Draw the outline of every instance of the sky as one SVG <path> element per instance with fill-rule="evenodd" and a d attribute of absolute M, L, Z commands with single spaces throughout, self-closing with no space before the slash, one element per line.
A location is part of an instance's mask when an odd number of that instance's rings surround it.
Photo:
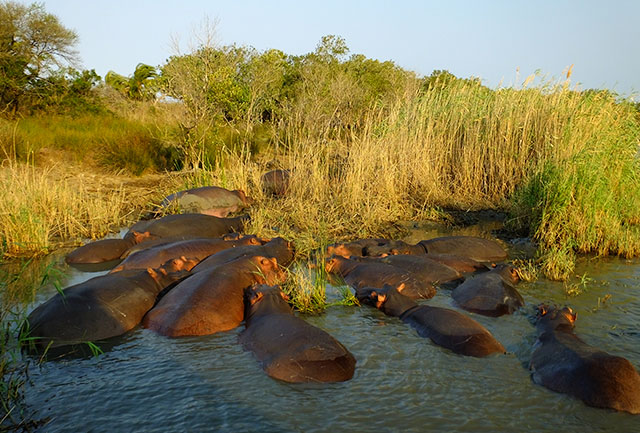
<path fill-rule="evenodd" d="M 58 17 L 63 25 L 76 31 L 79 37 L 78 51 L 84 68 L 93 69 L 103 77 L 110 70 L 129 76 L 140 62 L 158 66 L 177 52 L 173 41 L 180 40 L 182 53 L 188 52 L 189 41 L 199 34 L 206 20 L 215 24 L 217 44 L 249 45 L 261 50 L 276 48 L 288 54 L 303 54 L 313 51 L 323 35 L 343 36 L 352 54 L 360 54 L 383 61 L 391 60 L 401 67 L 425 76 L 437 69 L 444 69 L 463 79 L 474 75 L 489 87 L 519 85 L 530 75 L 539 70 L 539 77 L 549 80 L 563 78 L 569 66 L 573 65 L 571 83 L 581 89 L 607 88 L 627 97 L 640 93 L 640 0 L 476 0 L 409 1 L 355 0 L 290 1 L 286 0 L 184 0 L 180 1 L 158 0 L 44 0 L 45 9 Z"/>

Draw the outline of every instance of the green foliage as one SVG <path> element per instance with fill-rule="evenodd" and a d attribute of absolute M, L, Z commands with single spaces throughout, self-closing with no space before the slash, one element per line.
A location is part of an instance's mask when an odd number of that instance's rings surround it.
<path fill-rule="evenodd" d="M 539 243 L 543 257 L 543 268 L 546 275 L 555 279 L 566 279 L 573 270 L 574 253 L 616 254 L 630 257 L 640 254 L 640 232 L 637 225 L 640 221 L 640 166 L 636 156 L 640 137 L 640 127 L 632 105 L 618 103 L 606 92 L 566 96 L 577 99 L 568 116 L 560 143 L 563 152 L 551 154 L 544 165 L 532 172 L 530 177 L 518 190 L 513 199 L 514 226 L 522 228 L 527 228 L 534 239 Z"/>
<path fill-rule="evenodd" d="M 155 98 L 156 88 L 156 84 L 155 80 L 157 76 L 156 69 L 152 66 L 140 63 L 136 67 L 132 76 L 126 77 L 118 74 L 113 71 L 109 71 L 105 77 L 105 83 L 112 87 L 123 95 L 131 99 L 140 101 L 143 100 L 150 100 Z"/>
<path fill-rule="evenodd" d="M 93 70 L 87 70 L 79 71 L 72 68 L 63 68 L 33 83 L 28 92 L 23 99 L 30 113 L 41 112 L 72 115 L 76 116 L 88 113 L 100 113 L 105 111 L 105 107 L 96 94 L 95 87 L 100 81 L 100 76 Z"/>
<path fill-rule="evenodd" d="M 28 6 L 12 1 L 3 1 L 0 5 L 0 113 L 14 114 L 21 106 L 24 96 L 29 94 L 40 79 L 45 77 L 63 64 L 75 61 L 76 55 L 72 48 L 77 41 L 77 34 L 61 25 L 57 17 L 46 12 L 42 4 L 34 3 Z"/>

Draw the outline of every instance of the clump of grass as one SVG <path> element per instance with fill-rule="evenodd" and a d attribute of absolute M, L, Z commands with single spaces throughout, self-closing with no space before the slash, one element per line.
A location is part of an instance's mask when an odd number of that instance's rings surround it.
<path fill-rule="evenodd" d="M 289 272 L 289 276 L 286 282 L 282 285 L 282 289 L 289 297 L 289 303 L 297 310 L 302 313 L 313 314 L 318 314 L 323 312 L 327 308 L 326 295 L 326 281 L 321 277 L 310 269 L 302 265 L 296 265 Z"/>
<path fill-rule="evenodd" d="M 538 276 L 538 267 L 535 260 L 527 259 L 517 259 L 512 261 L 515 268 L 521 281 L 528 282 L 532 282 L 537 280 Z"/>

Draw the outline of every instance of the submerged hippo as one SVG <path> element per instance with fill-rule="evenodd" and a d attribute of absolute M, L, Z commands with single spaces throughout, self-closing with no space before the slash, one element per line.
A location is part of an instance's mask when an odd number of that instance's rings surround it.
<path fill-rule="evenodd" d="M 477 237 L 467 236 L 446 236 L 427 240 L 423 240 L 414 245 L 409 244 L 402 241 L 392 241 L 387 246 L 370 247 L 368 250 L 370 255 L 393 254 L 414 254 L 418 255 L 425 254 L 443 254 L 469 258 L 478 262 L 488 262 L 501 261 L 507 259 L 507 253 L 497 241 Z"/>
<path fill-rule="evenodd" d="M 185 239 L 198 238 L 216 238 L 231 232 L 241 232 L 245 224 L 249 219 L 247 215 L 231 218 L 219 218 L 214 216 L 201 214 L 178 214 L 176 215 L 170 215 L 154 220 L 146 220 L 140 221 L 133 225 L 126 236 L 133 231 L 141 232 L 148 231 L 152 237 L 159 238 L 172 237 Z"/>
<path fill-rule="evenodd" d="M 376 287 L 381 288 L 386 284 L 397 286 L 404 283 L 406 287 L 405 295 L 414 298 L 423 298 L 427 299 L 431 298 L 435 295 L 436 291 L 435 287 L 430 283 L 422 280 L 417 276 L 410 272 L 385 263 L 367 262 L 361 262 L 338 256 L 335 256 L 326 262 L 325 269 L 328 273 L 337 274 L 343 278 L 347 284 L 357 290 L 362 287 Z"/>
<path fill-rule="evenodd" d="M 379 262 L 398 267 L 419 276 L 421 280 L 436 284 L 455 281 L 462 279 L 462 274 L 453 268 L 432 259 L 427 256 L 405 255 L 391 255 L 377 259 Z"/>
<path fill-rule="evenodd" d="M 289 189 L 290 170 L 277 169 L 264 173 L 261 177 L 261 184 L 264 194 L 279 197 L 286 195 Z"/>
<path fill-rule="evenodd" d="M 450 254 L 469 258 L 481 262 L 486 262 L 501 261 L 507 259 L 507 253 L 501 245 L 497 241 L 483 238 L 468 236 L 449 236 L 420 241 L 419 244 L 423 246 L 427 254 Z"/>
<path fill-rule="evenodd" d="M 337 382 L 349 380 L 353 377 L 356 361 L 353 355 L 340 343 L 326 332 L 295 316 L 292 311 L 279 287 L 262 285 L 253 287 L 245 291 L 245 322 L 246 328 L 239 336 L 240 341 L 245 349 L 252 352 L 261 364 L 265 372 L 271 377 L 288 382 Z"/>
<path fill-rule="evenodd" d="M 166 208 L 172 206 L 178 206 L 183 213 L 198 213 L 210 215 L 218 217 L 226 217 L 228 214 L 240 211 L 253 203 L 252 199 L 248 198 L 243 190 L 235 190 L 231 191 L 221 187 L 213 186 L 202 187 L 185 190 L 172 194 L 164 198 L 161 204 L 161 208 Z"/>
<path fill-rule="evenodd" d="M 28 316 L 29 336 L 33 338 L 37 347 L 42 348 L 63 346 L 105 339 L 123 334 L 138 325 L 147 311 L 152 308 L 159 293 L 172 283 L 187 276 L 197 261 L 182 258 L 169 261 L 157 269 L 137 270 L 99 276 L 65 289 L 34 309 Z"/>
<path fill-rule="evenodd" d="M 255 284 L 277 284 L 284 281 L 285 276 L 275 259 L 258 256 L 239 259 L 195 274 L 179 283 L 161 299 L 155 307 L 148 312 L 143 321 L 143 326 L 168 337 L 206 335 L 229 330 L 239 326 L 244 317 L 243 289 Z"/>
<path fill-rule="evenodd" d="M 211 255 L 205 259 L 192 269 L 192 272 L 197 273 L 222 264 L 227 263 L 242 257 L 261 256 L 276 259 L 279 266 L 286 267 L 293 261 L 294 255 L 294 249 L 292 244 L 280 237 L 272 239 L 263 245 L 255 245 L 239 246 L 232 249 L 227 249 Z"/>
<path fill-rule="evenodd" d="M 86 244 L 70 252 L 65 258 L 66 263 L 71 265 L 84 264 L 94 264 L 107 262 L 119 259 L 124 252 L 135 245 L 148 240 L 152 237 L 149 232 L 140 233 L 136 231 L 132 231 L 129 236 L 122 239 L 104 239 Z"/>
<path fill-rule="evenodd" d="M 181 241 L 186 240 L 184 237 L 178 236 L 168 237 L 158 238 L 150 240 L 134 245 L 128 249 L 122 254 L 120 258 L 124 259 L 136 252 L 159 246 L 170 244 Z M 243 238 L 247 236 L 256 236 L 252 235 L 246 235 L 239 233 L 229 233 L 213 239 L 221 239 L 226 241 L 233 240 L 238 240 Z M 198 239 L 196 236 L 192 239 Z"/>
<path fill-rule="evenodd" d="M 370 302 L 387 315 L 397 317 L 414 328 L 420 336 L 431 339 L 433 343 L 451 350 L 458 354 L 477 357 L 483 357 L 495 353 L 505 353 L 505 349 L 484 326 L 466 315 L 450 309 L 417 304 L 412 300 L 402 294 L 404 288 L 403 284 L 397 287 L 386 285 L 381 289 L 365 288 L 358 293 L 359 300 Z"/>
<path fill-rule="evenodd" d="M 231 240 L 227 241 L 221 238 L 206 239 L 191 239 L 179 241 L 172 243 L 142 250 L 130 255 L 110 272 L 116 272 L 128 269 L 144 269 L 150 267 L 155 267 L 159 264 L 163 263 L 170 259 L 183 256 L 191 257 L 199 262 L 209 256 L 223 250 L 236 247 L 248 245 L 261 245 L 261 240 L 254 236 L 246 236 L 238 240 Z"/>
<path fill-rule="evenodd" d="M 609 408 L 634 414 L 640 414 L 640 376 L 635 368 L 627 359 L 609 354 L 585 343 L 574 333 L 576 314 L 569 308 L 549 307 L 541 304 L 538 308 L 536 328 L 538 338 L 534 346 L 530 366 L 533 381 L 554 391 L 571 395 L 580 399 L 590 406 L 604 408 Z"/>
<path fill-rule="evenodd" d="M 490 271 L 482 273 L 466 280 L 452 291 L 452 296 L 456 303 L 465 310 L 488 316 L 497 317 L 506 314 L 510 314 L 524 305 L 524 300 L 514 286 L 519 280 L 517 272 L 510 264 L 500 264 Z"/>
<path fill-rule="evenodd" d="M 387 248 L 386 247 L 390 240 L 377 238 L 367 238 L 345 243 L 335 243 L 328 246 L 326 252 L 326 256 L 330 257 L 334 255 L 348 258 L 352 256 L 367 256 L 366 250 L 370 248 L 379 247 L 383 247 L 386 252 Z"/>

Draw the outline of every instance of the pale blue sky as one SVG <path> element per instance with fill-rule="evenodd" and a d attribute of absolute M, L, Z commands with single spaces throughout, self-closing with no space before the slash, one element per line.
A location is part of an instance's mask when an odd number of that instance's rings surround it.
<path fill-rule="evenodd" d="M 247 0 L 208 1 L 130 0 L 89 1 L 84 0 L 44 0 L 46 10 L 58 16 L 64 25 L 75 30 L 81 39 L 78 48 L 85 68 L 94 69 L 103 77 L 109 69 L 128 76 L 139 62 L 160 65 L 172 54 L 171 35 L 186 41 L 194 28 L 206 17 L 218 21 L 217 30 L 219 43 L 249 45 L 259 49 L 277 48 L 289 54 L 303 54 L 314 50 L 322 35 L 333 34 L 344 37 L 352 53 L 358 53 L 380 60 L 391 60 L 403 68 L 428 76 L 434 69 L 446 69 L 460 77 L 479 76 L 485 85 L 511 84 L 516 81 L 516 68 L 520 70 L 519 84 L 537 69 L 549 77 L 560 77 L 569 65 L 574 64 L 572 82 L 581 84 L 581 88 L 609 88 L 626 95 L 640 91 L 640 0 L 555 0 L 506 0 L 484 1 L 442 0 L 438 1 L 324 0 L 311 2 L 276 0 L 267 1 Z"/>

